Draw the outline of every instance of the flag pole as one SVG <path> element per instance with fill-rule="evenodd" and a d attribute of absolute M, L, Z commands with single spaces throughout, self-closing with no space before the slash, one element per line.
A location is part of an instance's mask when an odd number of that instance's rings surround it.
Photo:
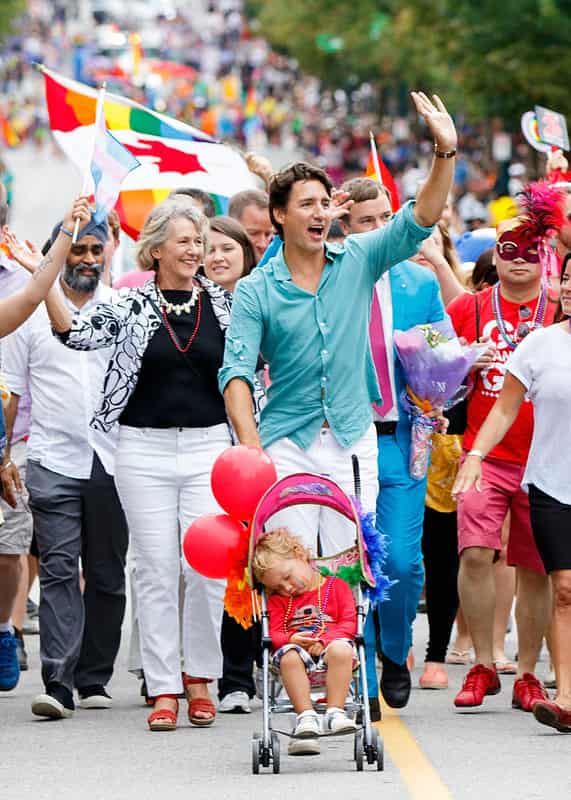
<path fill-rule="evenodd" d="M 371 151 L 372 158 L 375 171 L 379 185 L 383 186 L 383 183 L 380 166 L 376 145 L 376 141 L 372 129 L 369 132 Z"/>
<path fill-rule="evenodd" d="M 95 150 L 95 145 L 97 134 L 98 126 L 101 120 L 101 116 L 104 112 L 104 100 L 106 88 L 106 83 L 104 82 L 101 87 L 98 94 L 96 108 L 94 131 L 93 143 L 91 155 L 86 169 L 84 175 L 82 187 L 81 191 L 81 195 L 85 195 L 89 188 L 91 173 L 91 164 Z M 76 243 L 79 230 L 80 219 L 78 216 L 75 221 L 72 239 L 72 244 Z"/>

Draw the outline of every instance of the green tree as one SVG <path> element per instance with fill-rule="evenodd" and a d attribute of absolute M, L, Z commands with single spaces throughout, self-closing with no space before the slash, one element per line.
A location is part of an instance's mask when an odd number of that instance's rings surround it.
<path fill-rule="evenodd" d="M 271 43 L 295 57 L 303 69 L 318 76 L 330 85 L 343 85 L 351 74 L 362 80 L 375 80 L 381 88 L 395 86 L 405 80 L 410 86 L 441 93 L 453 109 L 463 110 L 475 118 L 499 116 L 516 125 L 522 112 L 538 104 L 566 111 L 569 93 L 567 77 L 571 69 L 571 0 L 444 0 L 407 0 L 406 5 L 396 0 L 287 0 L 249 0 L 249 12 L 258 17 L 264 34 Z"/>
<path fill-rule="evenodd" d="M 5 38 L 11 31 L 11 26 L 14 19 L 25 11 L 26 5 L 25 0 L 0 0 L 0 39 Z"/>
<path fill-rule="evenodd" d="M 414 0 L 407 5 L 410 13 L 400 33 L 400 40 L 405 51 L 409 49 L 413 38 L 422 41 L 423 20 L 429 20 L 431 77 L 444 88 L 446 77 L 460 89 L 462 106 L 474 115 L 487 117 L 499 115 L 516 125 L 522 112 L 540 104 L 565 112 L 569 95 L 566 77 L 571 66 L 569 43 L 571 32 L 571 2 L 567 0 L 481 0 L 441 0 L 437 2 Z"/>
<path fill-rule="evenodd" d="M 264 34 L 273 45 L 295 57 L 304 71 L 318 76 L 328 84 L 336 86 L 343 85 L 350 74 L 362 79 L 376 78 L 376 64 L 371 52 L 378 44 L 375 33 L 379 25 L 379 3 L 375 0 L 357 0 L 353 3 L 324 0 L 295 0 L 285 3 L 275 0 L 250 0 L 247 7 L 250 13 L 258 17 Z"/>

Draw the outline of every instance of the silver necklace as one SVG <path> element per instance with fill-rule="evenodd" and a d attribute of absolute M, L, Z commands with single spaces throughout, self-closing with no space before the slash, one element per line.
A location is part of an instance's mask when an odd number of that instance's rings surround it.
<path fill-rule="evenodd" d="M 197 286 L 193 286 L 190 298 L 187 302 L 178 304 L 179 303 L 172 303 L 166 299 L 157 284 L 157 291 L 160 305 L 168 315 L 173 313 L 179 316 L 183 313 L 189 314 L 191 310 L 194 306 L 198 298 L 200 290 Z"/>

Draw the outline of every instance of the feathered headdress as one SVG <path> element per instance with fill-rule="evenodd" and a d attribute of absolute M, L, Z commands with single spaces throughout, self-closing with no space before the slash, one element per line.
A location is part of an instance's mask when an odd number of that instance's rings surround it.
<path fill-rule="evenodd" d="M 538 250 L 543 276 L 546 281 L 553 273 L 557 274 L 559 270 L 556 252 L 548 238 L 558 233 L 565 221 L 564 203 L 565 199 L 565 192 L 548 181 L 542 180 L 527 184 L 523 191 L 517 195 L 522 214 L 518 215 L 517 230 L 522 239 L 537 242 Z"/>
<path fill-rule="evenodd" d="M 521 211 L 517 218 L 521 221 L 517 228 L 521 236 L 534 240 L 540 239 L 558 232 L 565 222 L 564 205 L 565 195 L 563 191 L 545 180 L 528 183 L 523 191 L 517 195 Z"/>

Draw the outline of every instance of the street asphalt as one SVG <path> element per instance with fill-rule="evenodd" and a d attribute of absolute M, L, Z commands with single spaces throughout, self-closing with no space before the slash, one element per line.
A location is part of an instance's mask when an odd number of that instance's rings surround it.
<path fill-rule="evenodd" d="M 128 627 L 110 687 L 113 709 L 98 711 L 77 710 L 72 720 L 46 721 L 32 716 L 29 703 L 41 689 L 38 635 L 25 638 L 31 663 L 14 692 L 0 694 L 0 797 L 22 800 L 119 800 L 192 797 L 196 800 L 270 800 L 298 794 L 320 800 L 365 798 L 370 795 L 387 800 L 423 799 L 434 800 L 497 800 L 537 800 L 570 798 L 571 788 L 569 773 L 571 739 L 538 725 L 530 714 L 511 710 L 512 676 L 503 678 L 501 694 L 487 699 L 480 710 L 460 714 L 453 709 L 452 699 L 461 682 L 464 667 L 449 667 L 450 689 L 443 691 L 424 691 L 414 687 L 409 706 L 397 713 L 386 711 L 379 728 L 385 741 L 385 771 L 380 773 L 366 765 L 362 774 L 355 771 L 352 738 L 327 738 L 320 757 L 286 757 L 287 739 L 282 739 L 281 775 L 264 770 L 257 777 L 251 774 L 250 750 L 252 733 L 261 729 L 260 701 L 255 701 L 252 715 L 219 715 L 213 728 L 199 730 L 188 725 L 184 706 L 179 716 L 179 728 L 174 733 L 149 733 L 145 721 L 148 712 L 139 696 L 139 682 L 126 670 Z M 426 616 L 420 615 L 416 627 L 416 661 L 420 665 L 426 636 Z M 421 669 L 415 668 L 413 679 L 416 687 Z M 513 654 L 515 644 L 511 638 L 507 652 Z M 547 667 L 542 661 L 539 674 Z"/>

